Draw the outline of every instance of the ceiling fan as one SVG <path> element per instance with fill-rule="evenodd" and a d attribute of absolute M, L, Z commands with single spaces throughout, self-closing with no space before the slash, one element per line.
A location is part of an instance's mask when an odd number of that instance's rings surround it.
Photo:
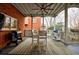
<path fill-rule="evenodd" d="M 54 10 L 47 7 L 49 7 L 53 5 L 53 3 L 47 4 L 43 4 L 45 3 L 39 4 L 35 3 L 36 6 L 40 8 L 38 9 L 31 9 L 34 10 L 39 10 L 35 13 L 38 14 L 40 11 L 43 18 L 42 28 L 43 26 L 44 28 L 44 19 L 45 13 L 48 14 L 48 11 L 46 10 Z"/>
<path fill-rule="evenodd" d="M 50 8 L 47 8 L 53 5 L 53 3 L 47 4 L 43 4 L 45 3 L 38 5 L 40 4 L 35 3 L 36 6 L 40 8 L 38 9 L 31 9 L 34 10 L 39 10 L 35 13 L 38 14 L 40 11 L 41 13 L 41 15 L 44 16 L 45 14 L 44 13 L 48 14 L 48 11 L 46 10 L 54 10 Z"/>

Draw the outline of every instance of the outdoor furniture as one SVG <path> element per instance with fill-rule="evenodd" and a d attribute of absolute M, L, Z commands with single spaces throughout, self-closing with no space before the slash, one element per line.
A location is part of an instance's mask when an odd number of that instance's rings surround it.
<path fill-rule="evenodd" d="M 18 40 L 21 40 L 22 42 L 22 38 L 21 33 L 17 33 L 17 31 L 13 31 L 11 32 L 12 40 L 11 38 L 11 43 L 15 43 L 17 45 L 18 44 Z"/>
<path fill-rule="evenodd" d="M 38 31 L 37 30 L 33 30 L 32 33 L 33 33 L 32 40 L 32 45 L 35 43 L 39 44 L 38 43 Z"/>
<path fill-rule="evenodd" d="M 41 30 L 40 32 L 39 30 L 38 39 L 38 47 L 40 52 L 40 47 L 43 47 L 45 50 L 46 52 L 47 46 L 47 31 L 43 30 Z"/>
<path fill-rule="evenodd" d="M 32 37 L 32 30 L 25 30 L 24 35 L 26 37 Z"/>
<path fill-rule="evenodd" d="M 22 42 L 22 32 L 21 31 L 17 31 L 18 40 L 21 40 Z"/>

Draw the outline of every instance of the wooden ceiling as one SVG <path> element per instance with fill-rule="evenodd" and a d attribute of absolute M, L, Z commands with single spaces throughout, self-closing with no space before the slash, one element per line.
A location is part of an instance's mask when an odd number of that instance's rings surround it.
<path fill-rule="evenodd" d="M 64 8 L 65 3 L 13 3 L 12 5 L 18 9 L 24 16 L 32 16 L 30 15 L 35 16 L 50 16 L 54 17 L 55 16 L 60 12 L 65 9 Z M 69 9 L 69 7 L 79 7 L 79 4 L 75 3 L 69 3 L 67 4 Z"/>

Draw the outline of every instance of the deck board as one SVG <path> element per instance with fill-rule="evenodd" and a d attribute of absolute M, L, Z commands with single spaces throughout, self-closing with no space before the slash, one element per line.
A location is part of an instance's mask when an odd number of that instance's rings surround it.
<path fill-rule="evenodd" d="M 44 47 L 40 48 L 42 52 L 43 53 L 38 53 L 38 47 L 36 46 L 34 46 L 32 50 L 31 39 L 32 38 L 28 39 L 30 38 L 26 38 L 25 41 L 24 41 L 15 48 L 10 52 L 9 53 L 9 54 L 13 54 L 18 55 L 16 54 L 21 55 L 39 55 L 39 54 L 43 55 L 47 54 L 45 55 L 72 55 L 76 54 L 76 53 L 66 47 L 63 43 L 52 40 L 49 38 L 46 40 L 48 41 L 47 46 L 46 52 L 47 53 L 43 52 L 42 48 Z"/>

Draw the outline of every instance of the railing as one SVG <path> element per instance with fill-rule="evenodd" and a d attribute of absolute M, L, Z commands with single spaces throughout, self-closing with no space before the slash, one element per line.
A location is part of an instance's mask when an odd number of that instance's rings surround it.
<path fill-rule="evenodd" d="M 72 42 L 70 43 L 76 42 L 74 43 L 79 42 L 79 32 L 74 32 L 69 31 L 67 32 L 67 36 L 66 40 L 65 38 L 65 34 L 64 36 L 65 32 L 61 32 L 61 39 L 64 40 L 65 39 L 66 43 L 67 42 Z"/>

